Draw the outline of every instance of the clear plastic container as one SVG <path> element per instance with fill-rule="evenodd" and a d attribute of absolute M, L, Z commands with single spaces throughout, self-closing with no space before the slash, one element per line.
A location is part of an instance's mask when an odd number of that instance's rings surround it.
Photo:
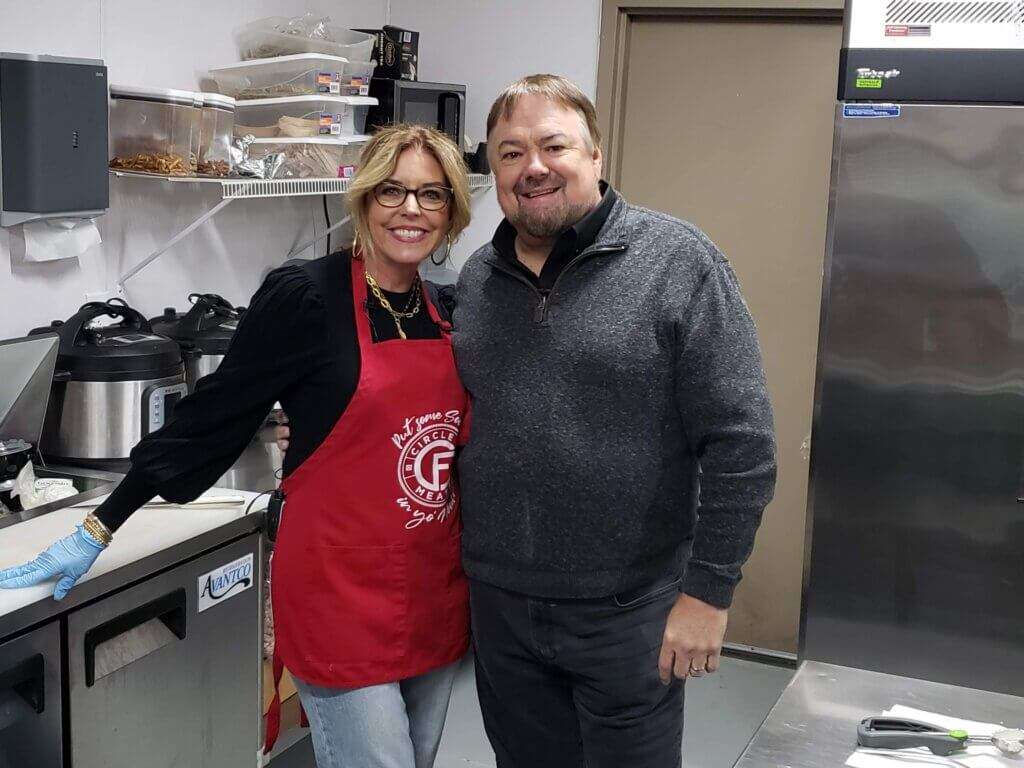
<path fill-rule="evenodd" d="M 363 145 L 369 140 L 370 136 L 354 136 L 343 138 L 315 137 L 301 138 L 284 137 L 256 139 L 249 146 L 249 158 L 261 160 L 272 154 L 285 155 L 274 174 L 274 178 L 351 178 L 356 171 Z"/>
<path fill-rule="evenodd" d="M 212 70 L 210 74 L 222 92 L 242 100 L 308 95 L 368 95 L 369 81 L 375 66 L 374 62 L 350 62 L 345 58 L 309 53 L 248 61 Z"/>
<path fill-rule="evenodd" d="M 377 98 L 362 96 L 345 96 L 311 95 L 304 96 L 246 100 L 236 103 L 235 135 L 240 137 L 249 133 L 258 137 L 291 136 L 349 136 L 363 134 L 369 106 L 377 104 Z"/>
<path fill-rule="evenodd" d="M 271 17 L 257 20 L 235 30 L 233 36 L 241 59 L 245 60 L 284 56 L 301 53 L 319 53 L 362 61 L 370 59 L 374 42 L 374 35 L 350 30 L 343 27 L 327 24 L 323 25 L 323 31 L 326 37 L 310 37 L 306 35 L 290 33 L 286 30 L 298 31 L 290 24 L 294 21 L 286 17 Z"/>
<path fill-rule="evenodd" d="M 109 131 L 110 167 L 120 170 L 178 176 L 195 174 L 199 151 L 202 98 L 200 94 L 189 91 L 155 89 L 111 85 L 110 90 Z"/>
<path fill-rule="evenodd" d="M 235 99 L 221 94 L 201 93 L 203 103 L 200 124 L 200 133 L 197 168 L 198 175 L 222 177 L 229 175 L 231 168 L 231 155 L 230 151 L 233 135 L 235 108 Z"/>
<path fill-rule="evenodd" d="M 342 91 L 344 95 L 346 84 L 351 95 L 368 95 L 370 84 L 376 65 L 376 61 L 359 61 L 351 60 L 344 65 L 342 84 Z"/>

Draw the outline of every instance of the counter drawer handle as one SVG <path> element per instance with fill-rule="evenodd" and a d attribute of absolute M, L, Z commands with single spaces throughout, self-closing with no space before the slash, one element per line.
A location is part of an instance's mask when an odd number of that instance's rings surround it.
<path fill-rule="evenodd" d="M 38 714 L 42 714 L 45 709 L 44 666 L 44 657 L 39 653 L 0 672 L 0 690 L 12 690 L 24 699 L 34 710 Z"/>
<path fill-rule="evenodd" d="M 186 590 L 181 588 L 127 612 L 87 631 L 84 636 L 85 672 L 86 687 L 91 687 L 95 684 L 96 660 L 96 650 L 98 646 L 130 631 L 153 619 L 159 619 L 179 641 L 186 638 Z"/>

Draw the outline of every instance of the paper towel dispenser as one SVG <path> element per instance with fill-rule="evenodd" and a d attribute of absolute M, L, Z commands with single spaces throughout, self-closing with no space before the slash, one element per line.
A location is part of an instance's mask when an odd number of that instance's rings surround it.
<path fill-rule="evenodd" d="M 107 70 L 101 60 L 0 52 L 0 225 L 5 227 L 44 218 L 90 218 L 103 214 L 109 208 Z"/>

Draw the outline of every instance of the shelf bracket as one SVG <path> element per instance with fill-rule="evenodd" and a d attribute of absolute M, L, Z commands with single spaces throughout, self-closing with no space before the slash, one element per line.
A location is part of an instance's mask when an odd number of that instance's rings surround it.
<path fill-rule="evenodd" d="M 188 225 L 163 245 L 119 278 L 115 284 L 115 288 L 119 295 L 124 295 L 126 281 L 134 276 L 199 227 L 233 202 L 237 198 L 225 198 Z"/>

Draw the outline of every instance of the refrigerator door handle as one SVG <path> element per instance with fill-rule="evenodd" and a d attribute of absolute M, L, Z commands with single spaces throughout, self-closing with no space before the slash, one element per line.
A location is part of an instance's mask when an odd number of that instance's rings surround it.
<path fill-rule="evenodd" d="M 148 622 L 156 619 L 179 640 L 184 640 L 187 634 L 186 617 L 187 598 L 185 588 L 180 588 L 141 606 L 136 607 L 85 632 L 84 639 L 85 682 L 87 687 L 92 687 L 97 679 L 97 650 L 100 646 L 141 627 Z M 162 643 L 147 648 L 119 664 L 119 668 L 161 647 Z M 111 669 L 104 674 L 109 674 L 115 670 Z"/>
<path fill-rule="evenodd" d="M 44 665 L 44 658 L 41 654 L 37 654 L 0 671 L 0 692 L 12 690 L 28 703 L 37 714 L 42 714 L 45 710 Z"/>

